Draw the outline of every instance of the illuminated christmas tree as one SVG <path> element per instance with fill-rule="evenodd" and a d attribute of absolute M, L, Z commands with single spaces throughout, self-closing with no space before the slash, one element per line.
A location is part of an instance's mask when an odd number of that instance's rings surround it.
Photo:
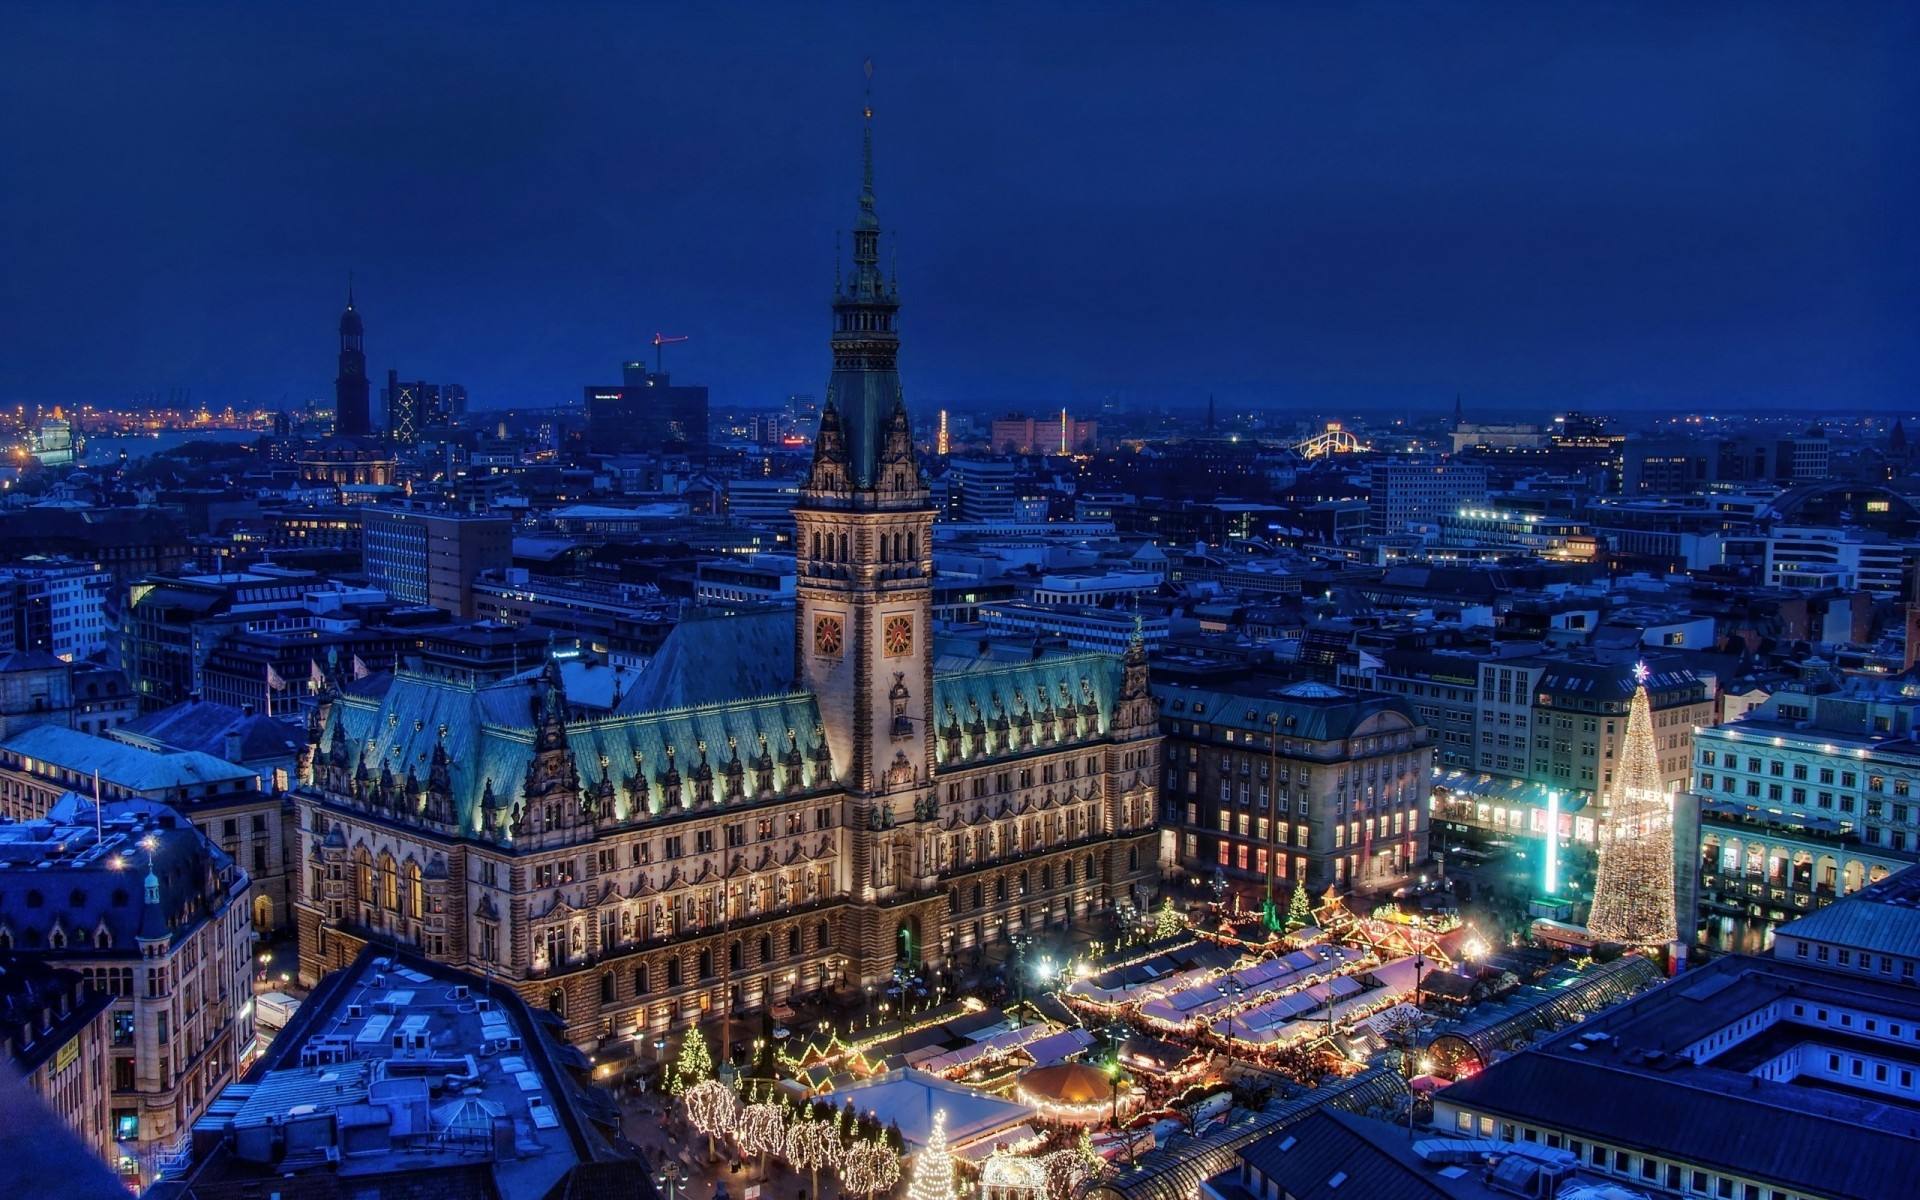
<path fill-rule="evenodd" d="M 944 1127 L 946 1118 L 944 1111 L 936 1111 L 928 1140 L 924 1146 L 914 1157 L 912 1176 L 907 1200 L 955 1200 L 953 1156 L 948 1149 Z"/>
<path fill-rule="evenodd" d="M 1289 933 L 1312 924 L 1314 919 L 1310 899 L 1304 888 L 1304 878 L 1297 882 L 1291 898 L 1284 926 L 1285 931 Z"/>
<path fill-rule="evenodd" d="M 1155 938 L 1160 939 L 1172 937 L 1183 931 L 1187 926 L 1186 918 L 1174 906 L 1172 899 L 1167 897 L 1156 917 Z"/>
<path fill-rule="evenodd" d="M 709 1052 L 699 1027 L 695 1026 L 688 1031 L 683 1040 L 680 1053 L 673 1066 L 669 1091 L 675 1095 L 680 1095 L 693 1086 L 712 1077 L 713 1067 Z"/>
<path fill-rule="evenodd" d="M 1598 938 L 1638 946 L 1657 946 L 1676 939 L 1672 800 L 1662 782 L 1645 683 L 1647 672 L 1644 662 L 1634 671 L 1639 685 L 1634 692 L 1611 809 L 1600 831 L 1600 860 L 1589 929 Z"/>

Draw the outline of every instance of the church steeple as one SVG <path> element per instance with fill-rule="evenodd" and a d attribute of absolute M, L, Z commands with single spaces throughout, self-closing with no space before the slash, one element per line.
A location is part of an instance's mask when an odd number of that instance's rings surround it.
<path fill-rule="evenodd" d="M 336 410 L 335 427 L 338 434 L 349 437 L 368 436 L 371 432 L 370 383 L 367 375 L 363 341 L 364 323 L 354 304 L 352 281 L 350 277 L 348 304 L 339 321 L 340 346 L 336 384 Z"/>

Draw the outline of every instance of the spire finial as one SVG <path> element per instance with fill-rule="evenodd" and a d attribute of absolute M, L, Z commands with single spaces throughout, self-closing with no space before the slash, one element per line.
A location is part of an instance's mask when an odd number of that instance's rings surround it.
<path fill-rule="evenodd" d="M 350 268 L 349 275 L 349 290 L 348 309 L 354 308 L 354 272 Z"/>
<path fill-rule="evenodd" d="M 871 85 L 874 69 L 873 61 L 869 57 L 863 66 L 866 80 L 865 102 L 863 112 L 865 120 L 863 128 L 863 184 L 860 202 L 863 211 L 872 212 L 874 205 L 871 122 L 873 111 L 871 100 L 872 89 Z"/>

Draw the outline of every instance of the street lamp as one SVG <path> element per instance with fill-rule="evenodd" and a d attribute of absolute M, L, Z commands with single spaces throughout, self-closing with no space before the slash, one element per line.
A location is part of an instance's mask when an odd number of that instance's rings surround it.
<path fill-rule="evenodd" d="M 1231 996 L 1235 1005 L 1245 995 L 1245 986 L 1235 978 L 1229 977 L 1220 984 L 1222 994 Z M 1234 1061 L 1234 1005 L 1230 1004 L 1227 1011 L 1227 1050 L 1229 1069 Z"/>
<path fill-rule="evenodd" d="M 678 1163 L 669 1161 L 661 1169 L 656 1177 L 656 1183 L 664 1190 L 665 1200 L 677 1200 L 684 1185 L 682 1168 Z"/>

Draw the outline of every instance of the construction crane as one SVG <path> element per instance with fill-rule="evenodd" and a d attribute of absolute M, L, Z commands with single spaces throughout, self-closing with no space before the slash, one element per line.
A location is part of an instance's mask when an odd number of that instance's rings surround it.
<path fill-rule="evenodd" d="M 690 335 L 669 336 L 656 332 L 652 339 L 652 344 L 656 351 L 656 374 L 664 374 L 662 364 L 662 347 L 667 344 L 684 342 L 690 340 Z"/>

